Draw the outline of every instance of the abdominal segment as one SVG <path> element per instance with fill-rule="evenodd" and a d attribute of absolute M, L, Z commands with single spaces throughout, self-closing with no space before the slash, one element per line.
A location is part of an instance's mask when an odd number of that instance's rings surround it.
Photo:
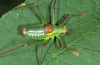
<path fill-rule="evenodd" d="M 39 39 L 44 39 L 48 37 L 48 35 L 46 35 L 52 32 L 52 25 L 51 24 L 47 24 L 43 25 L 41 24 L 39 25 L 34 25 L 23 27 L 22 30 L 23 35 L 28 38 Z"/>

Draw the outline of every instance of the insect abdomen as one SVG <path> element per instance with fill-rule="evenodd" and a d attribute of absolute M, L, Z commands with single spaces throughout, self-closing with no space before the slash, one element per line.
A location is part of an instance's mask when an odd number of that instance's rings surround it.
<path fill-rule="evenodd" d="M 47 24 L 49 25 L 45 25 L 39 24 L 41 25 L 36 25 L 26 26 L 21 28 L 22 30 L 22 35 L 29 38 L 38 39 L 44 39 L 48 36 L 46 34 L 50 33 L 51 31 L 52 33 L 52 25 Z"/>

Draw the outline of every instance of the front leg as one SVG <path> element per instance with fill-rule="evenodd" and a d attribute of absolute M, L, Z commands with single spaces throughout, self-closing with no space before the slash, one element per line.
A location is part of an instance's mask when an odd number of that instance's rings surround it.
<path fill-rule="evenodd" d="M 65 20 L 69 20 L 71 17 L 76 16 L 82 16 L 86 14 L 88 12 L 86 11 L 80 14 L 68 14 L 70 15 L 66 14 L 65 14 L 57 24 L 58 25 L 65 25 L 66 21 L 65 23 Z"/>
<path fill-rule="evenodd" d="M 66 48 L 62 46 L 62 44 L 60 36 L 57 36 L 59 47 L 60 49 L 64 51 Z"/>

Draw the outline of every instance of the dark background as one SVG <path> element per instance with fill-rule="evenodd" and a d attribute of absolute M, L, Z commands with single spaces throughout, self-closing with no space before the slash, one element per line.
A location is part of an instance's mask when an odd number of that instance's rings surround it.
<path fill-rule="evenodd" d="M 7 12 L 11 10 L 13 8 L 17 6 L 26 0 L 0 0 L 0 17 L 2 17 L 2 15 L 3 15 Z"/>

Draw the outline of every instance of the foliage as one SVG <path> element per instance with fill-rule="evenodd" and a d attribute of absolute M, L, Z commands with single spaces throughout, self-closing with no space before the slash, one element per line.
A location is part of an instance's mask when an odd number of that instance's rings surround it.
<path fill-rule="evenodd" d="M 88 12 L 86 15 L 73 17 L 68 20 L 66 20 L 66 26 L 72 30 L 70 30 L 71 34 L 69 35 L 65 35 L 67 36 L 62 37 L 63 41 L 68 49 L 68 50 L 63 51 L 58 48 L 52 43 L 51 44 L 49 43 L 44 50 L 43 53 L 46 54 L 45 58 L 43 62 L 43 65 L 81 65 L 98 65 L 100 64 L 99 59 L 100 61 L 100 43 L 99 45 L 100 39 L 99 41 L 100 37 L 100 1 L 98 0 L 61 0 L 57 0 L 56 6 L 56 22 L 65 14 L 79 14 L 85 11 L 89 11 Z M 40 22 L 40 20 L 38 16 L 36 16 L 36 12 L 38 12 L 35 10 L 33 5 L 29 6 L 27 6 L 23 8 L 19 8 L 6 13 L 5 16 L 4 14 L 0 20 L 0 52 L 2 52 L 26 43 L 30 43 L 28 42 L 33 41 L 32 39 L 28 39 L 21 36 L 18 30 L 19 27 L 23 25 L 34 24 L 39 24 Z M 0 65 L 37 65 L 36 50 L 36 45 L 31 46 L 22 48 L 10 53 L 0 56 Z M 51 0 L 38 0 L 38 3 L 42 11 L 44 16 L 48 19 L 48 8 L 50 4 Z M 35 1 L 30 0 L 28 0 L 24 3 L 32 3 L 37 1 L 33 0 Z M 76 50 L 69 50 L 69 48 L 74 48 L 78 50 L 74 51 Z M 37 49 L 40 50 L 40 48 Z M 49 50 L 47 49 L 50 48 Z M 39 53 L 38 54 L 39 56 Z"/>

